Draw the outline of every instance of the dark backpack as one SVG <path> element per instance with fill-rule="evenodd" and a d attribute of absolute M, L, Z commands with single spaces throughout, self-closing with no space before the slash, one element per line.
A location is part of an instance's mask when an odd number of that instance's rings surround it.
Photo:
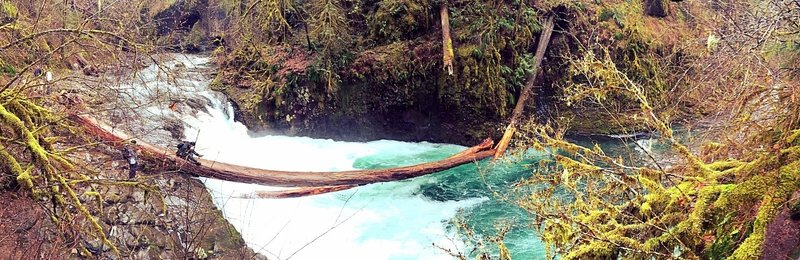
<path fill-rule="evenodd" d="M 177 148 L 176 154 L 179 156 L 183 156 L 187 155 L 190 148 L 190 145 L 186 142 L 182 142 L 177 145 L 178 150 Z"/>
<path fill-rule="evenodd" d="M 126 147 L 122 149 L 122 154 L 125 159 L 131 158 L 133 156 L 133 152 L 130 147 Z"/>

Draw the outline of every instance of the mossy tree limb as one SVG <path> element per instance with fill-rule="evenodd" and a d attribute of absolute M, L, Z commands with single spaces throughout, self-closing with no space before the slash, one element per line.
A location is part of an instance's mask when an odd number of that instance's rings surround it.
<path fill-rule="evenodd" d="M 453 74 L 453 61 L 454 57 L 453 42 L 450 33 L 450 23 L 448 5 L 446 1 L 441 4 L 440 13 L 442 29 L 442 39 L 443 61 L 443 68 L 451 77 Z"/>
<path fill-rule="evenodd" d="M 0 125 L 10 128 L 19 139 L 22 145 L 31 155 L 32 167 L 41 173 L 35 176 L 31 169 L 23 170 L 19 162 L 4 149 L 0 155 L 4 162 L 8 162 L 12 173 L 17 175 L 17 181 L 33 193 L 41 193 L 38 187 L 49 187 L 50 191 L 46 195 L 55 199 L 68 215 L 67 201 L 60 192 L 66 192 L 71 203 L 91 224 L 95 235 L 105 244 L 110 247 L 117 256 L 121 252 L 107 239 L 105 232 L 96 219 L 81 202 L 72 186 L 68 184 L 61 172 L 67 172 L 74 169 L 74 165 L 67 159 L 59 155 L 55 151 L 45 148 L 50 146 L 41 144 L 42 132 L 33 129 L 37 128 L 33 123 L 34 119 L 39 120 L 45 120 L 54 118 L 47 113 L 43 113 L 44 109 L 31 103 L 26 103 L 30 109 L 25 106 L 20 106 L 19 100 L 11 100 L 5 102 L 18 105 L 17 114 L 10 111 L 0 102 Z M 56 182 L 49 185 L 40 183 L 48 180 Z M 25 120 L 20 119 L 18 113 L 22 115 Z M 31 113 L 35 110 L 39 113 Z"/>
<path fill-rule="evenodd" d="M 800 163 L 800 145 L 796 140 L 799 135 L 791 117 L 780 117 L 772 124 L 792 128 L 763 133 L 755 133 L 753 139 L 768 149 L 756 149 L 748 154 L 709 160 L 682 143 L 651 102 L 651 96 L 641 83 L 620 70 L 607 52 L 598 57 L 590 50 L 586 50 L 583 58 L 572 61 L 571 69 L 583 76 L 583 83 L 573 85 L 568 91 L 567 100 L 577 102 L 588 99 L 601 104 L 614 97 L 624 97 L 638 104 L 637 117 L 647 126 L 655 129 L 674 157 L 685 163 L 683 167 L 628 166 L 623 159 L 607 155 L 597 146 L 590 148 L 581 147 L 563 140 L 563 131 L 544 126 L 527 126 L 523 136 L 528 136 L 533 148 L 548 151 L 553 159 L 551 164 L 543 163 L 538 170 L 554 174 L 533 175 L 530 182 L 533 192 L 519 204 L 537 215 L 535 226 L 541 226 L 542 238 L 545 243 L 556 248 L 567 259 L 618 257 L 625 258 L 674 257 L 701 258 L 729 234 L 741 234 L 741 239 L 727 242 L 731 250 L 721 255 L 739 259 L 751 259 L 761 256 L 767 224 L 775 217 L 777 210 L 800 186 L 798 167 Z M 716 220 L 723 219 L 733 212 L 740 212 L 744 208 L 758 209 L 755 217 L 733 213 L 736 225 L 723 225 L 710 230 Z M 745 232 L 749 225 L 753 228 L 751 233 Z"/>
<path fill-rule="evenodd" d="M 537 75 L 540 70 L 540 67 L 546 50 L 549 44 L 554 27 L 554 18 L 551 14 L 544 23 L 544 28 L 539 38 L 539 42 L 534 59 L 533 69 L 529 74 L 525 85 L 519 97 L 503 136 L 497 145 L 494 157 L 495 160 L 501 157 L 505 152 L 515 132 L 521 116 L 533 89 Z"/>

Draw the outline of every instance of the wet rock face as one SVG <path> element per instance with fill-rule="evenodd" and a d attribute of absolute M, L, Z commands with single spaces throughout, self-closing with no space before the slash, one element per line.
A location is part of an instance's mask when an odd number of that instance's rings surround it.
<path fill-rule="evenodd" d="M 227 18 L 226 11 L 220 8 L 216 0 L 197 0 L 193 1 L 181 0 L 175 3 L 168 8 L 156 14 L 152 19 L 157 25 L 156 34 L 160 37 L 171 50 L 191 53 L 195 53 L 207 51 L 214 47 L 224 45 L 225 39 L 220 35 L 224 35 L 223 31 L 229 22 Z"/>
<path fill-rule="evenodd" d="M 184 123 L 178 120 L 179 119 L 170 118 L 164 120 L 163 129 L 169 132 L 171 137 L 175 140 L 182 140 L 185 138 L 184 134 L 185 128 Z"/>
<path fill-rule="evenodd" d="M 125 256 L 137 258 L 141 257 L 158 259 L 197 258 L 197 252 L 201 251 L 208 257 L 223 259 L 243 259 L 253 257 L 254 253 L 248 249 L 236 231 L 219 214 L 201 183 L 194 179 L 175 175 L 163 175 L 161 176 L 148 176 L 142 178 L 154 178 L 146 182 L 162 189 L 160 193 L 148 192 L 129 187 L 111 188 L 102 191 L 107 197 L 122 198 L 118 200 L 104 200 L 105 210 L 101 215 L 102 224 L 109 230 L 109 239 L 117 245 Z M 86 240 L 86 246 L 99 255 L 109 255 L 108 249 L 97 240 Z"/>
<path fill-rule="evenodd" d="M 137 186 L 125 185 L 96 185 L 93 190 L 99 196 L 87 195 L 88 189 L 76 190 L 84 206 L 94 215 L 105 232 L 109 241 L 119 249 L 121 255 L 115 255 L 111 248 L 86 231 L 89 224 L 80 218 L 69 226 L 55 226 L 49 218 L 52 214 L 50 202 L 33 200 L 16 192 L 0 191 L 0 199 L 4 206 L 0 210 L 0 250 L 8 259 L 75 259 L 79 258 L 102 259 L 266 259 L 248 248 L 237 231 L 224 218 L 216 208 L 204 186 L 196 179 L 172 173 L 165 173 L 155 170 L 146 170 L 131 181 L 138 182 Z M 98 179 L 112 182 L 127 178 L 125 167 L 113 163 L 114 157 L 101 150 L 91 152 L 88 163 L 106 169 Z"/>
<path fill-rule="evenodd" d="M 668 13 L 667 14 L 668 3 L 662 0 L 645 0 L 644 3 L 645 14 L 655 17 L 666 17 Z"/>
<path fill-rule="evenodd" d="M 795 203 L 791 203 L 790 209 L 791 219 L 795 221 L 800 221 L 800 200 L 797 200 L 793 202 Z"/>
<path fill-rule="evenodd" d="M 246 246 L 240 235 L 225 219 L 217 208 L 203 184 L 193 178 L 159 168 L 161 164 L 156 162 L 140 161 L 136 178 L 128 181 L 128 170 L 119 150 L 109 146 L 100 145 L 70 155 L 73 161 L 94 169 L 89 177 L 103 183 L 84 186 L 77 190 L 83 204 L 98 221 L 108 238 L 119 250 L 121 255 L 116 256 L 108 246 L 91 234 L 81 234 L 70 257 L 57 257 L 54 259 L 82 257 L 104 259 L 241 259 L 262 258 Z M 206 69 L 189 63 L 179 65 L 184 59 L 161 64 L 171 68 L 171 73 L 166 75 L 143 72 L 147 84 L 122 81 L 112 75 L 102 78 L 118 83 L 113 87 L 104 87 L 103 81 L 90 81 L 62 87 L 66 91 L 89 101 L 82 102 L 65 94 L 61 103 L 73 108 L 76 102 L 88 108 L 98 119 L 146 142 L 172 148 L 176 139 L 182 139 L 185 125 L 177 115 L 198 113 L 206 111 L 211 102 L 210 98 L 196 93 L 200 87 L 192 82 L 202 79 Z M 84 231 L 90 223 L 78 223 Z M 174 85 L 165 86 L 164 82 L 169 82 Z"/>
<path fill-rule="evenodd" d="M 252 91 L 248 89 L 232 89 L 224 90 L 232 99 L 235 109 L 235 120 L 241 122 L 257 132 L 262 130 L 286 134 L 351 141 L 369 141 L 383 139 L 453 143 L 465 145 L 473 145 L 494 134 L 501 133 L 502 119 L 487 113 L 475 113 L 470 109 L 453 107 L 439 102 L 434 94 L 418 96 L 392 105 L 388 102 L 382 102 L 381 97 L 393 86 L 369 86 L 363 84 L 355 86 L 342 86 L 343 91 L 334 96 L 334 100 L 330 100 L 321 106 L 319 102 L 311 102 L 305 105 L 277 106 L 262 105 L 254 109 L 240 109 Z M 293 102 L 291 98 L 286 103 Z"/>
<path fill-rule="evenodd" d="M 774 219 L 768 224 L 761 259 L 800 259 L 800 217 L 800 191 L 796 191 L 792 197 L 793 199 L 780 208 Z"/>
<path fill-rule="evenodd" d="M 200 4 L 189 5 L 184 1 L 180 1 L 163 11 L 155 15 L 154 19 L 158 26 L 157 32 L 158 36 L 165 36 L 175 31 L 183 31 L 187 32 L 201 19 Z M 206 2 L 205 0 L 200 2 Z"/>
<path fill-rule="evenodd" d="M 193 178 L 177 174 L 160 172 L 154 165 L 143 162 L 143 169 L 133 181 L 138 185 L 98 185 L 95 190 L 99 196 L 81 196 L 82 201 L 98 219 L 100 225 L 108 232 L 107 237 L 119 250 L 122 258 L 147 259 L 202 259 L 203 257 L 211 259 L 239 259 L 262 258 L 246 246 L 240 235 L 224 218 L 216 208 L 202 183 Z M 114 158 L 103 153 L 94 153 L 90 158 L 91 165 L 98 165 L 110 170 L 104 171 L 102 178 L 110 180 L 123 180 L 126 176 L 126 170 L 122 164 L 113 164 Z M 95 258 L 117 258 L 108 246 L 90 236 L 81 236 L 79 248 L 83 247 Z M 80 254 L 79 250 L 72 254 Z M 98 204 L 98 198 L 103 199 Z M 80 191 L 81 195 L 87 191 Z"/>
<path fill-rule="evenodd" d="M 438 53 L 432 50 L 437 43 L 431 40 L 416 44 L 395 46 L 378 54 L 364 53 L 353 65 L 348 67 L 334 90 L 327 90 L 325 82 L 320 81 L 319 71 L 325 71 L 314 61 L 318 58 L 301 47 L 283 48 L 270 48 L 261 52 L 255 50 L 246 57 L 234 57 L 222 62 L 216 78 L 211 87 L 226 94 L 233 103 L 236 120 L 242 122 L 255 131 L 263 130 L 286 134 L 354 141 L 366 141 L 382 139 L 455 143 L 466 145 L 474 145 L 490 135 L 498 133 L 504 119 L 490 102 L 481 102 L 472 95 L 442 97 L 439 80 L 456 80 L 452 77 L 443 77 L 443 71 L 426 68 L 435 67 L 440 58 Z M 238 66 L 249 68 L 271 68 L 259 78 L 269 77 L 268 83 L 253 81 L 252 77 L 243 77 Z M 260 58 L 250 64 L 247 60 L 254 55 Z M 414 56 L 401 59 L 397 56 Z"/>

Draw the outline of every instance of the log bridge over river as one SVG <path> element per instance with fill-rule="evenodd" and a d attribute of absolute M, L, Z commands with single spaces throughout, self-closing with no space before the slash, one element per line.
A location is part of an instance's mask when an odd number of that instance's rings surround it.
<path fill-rule="evenodd" d="M 198 159 L 202 165 L 196 165 L 176 156 L 174 150 L 156 146 L 137 140 L 141 158 L 187 173 L 199 176 L 235 182 L 258 184 L 270 186 L 287 187 L 287 190 L 259 192 L 256 197 L 267 198 L 282 198 L 307 196 L 343 190 L 367 184 L 400 180 L 421 176 L 445 170 L 489 157 L 495 154 L 492 140 L 488 138 L 481 143 L 442 160 L 415 165 L 402 167 L 383 169 L 341 171 L 337 172 L 296 172 L 259 169 L 202 159 Z M 114 131 L 108 126 L 87 115 L 73 115 L 72 119 L 81 125 L 90 134 L 112 146 L 119 148 L 131 139 L 126 134 Z"/>
<path fill-rule="evenodd" d="M 502 156 L 515 132 L 527 100 L 533 91 L 534 83 L 554 28 L 554 18 L 551 14 L 544 23 L 543 31 L 538 42 L 533 70 L 529 75 L 502 139 L 494 149 L 492 138 L 487 138 L 483 142 L 464 151 L 442 160 L 410 166 L 385 169 L 359 170 L 332 172 L 295 172 L 260 169 L 202 159 L 198 159 L 202 165 L 196 165 L 175 156 L 173 150 L 148 144 L 137 140 L 143 158 L 161 163 L 161 165 L 199 176 L 235 182 L 259 184 L 271 186 L 287 187 L 287 190 L 259 192 L 255 197 L 268 198 L 280 198 L 305 196 L 343 190 L 372 183 L 402 180 L 445 170 L 493 156 L 497 159 Z M 118 133 L 88 115 L 73 115 L 72 119 L 83 126 L 87 132 L 113 146 L 119 147 L 132 138 L 122 133 Z M 445 48 L 449 38 L 448 32 L 443 36 Z M 448 53 L 443 58 L 448 62 Z"/>

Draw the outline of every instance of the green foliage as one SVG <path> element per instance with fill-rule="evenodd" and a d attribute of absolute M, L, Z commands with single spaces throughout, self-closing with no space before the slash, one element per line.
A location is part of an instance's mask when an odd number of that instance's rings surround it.
<path fill-rule="evenodd" d="M 0 1 L 0 29 L 3 29 L 8 24 L 12 23 L 18 19 L 18 12 L 16 7 L 10 2 L 4 1 Z"/>
<path fill-rule="evenodd" d="M 677 140 L 666 122 L 659 117 L 640 81 L 629 77 L 618 68 L 607 53 L 601 59 L 588 50 L 582 60 L 573 61 L 571 68 L 579 75 L 583 75 L 585 84 L 577 84 L 567 90 L 567 102 L 581 102 L 588 99 L 598 103 L 608 102 L 609 97 L 623 97 L 638 104 L 637 117 L 645 124 L 660 133 L 661 138 L 684 163 L 685 167 L 668 169 L 660 166 L 656 160 L 653 166 L 636 164 L 608 155 L 596 145 L 593 149 L 581 147 L 563 140 L 561 131 L 555 131 L 549 127 L 533 126 L 525 135 L 536 149 L 553 149 L 552 163 L 543 165 L 540 170 L 554 174 L 535 175 L 529 184 L 533 192 L 521 205 L 537 215 L 535 226 L 540 226 L 543 241 L 554 248 L 567 259 L 598 258 L 629 258 L 672 257 L 695 258 L 706 255 L 718 258 L 750 259 L 759 257 L 765 237 L 767 223 L 776 215 L 776 209 L 800 188 L 800 146 L 794 143 L 798 130 L 777 133 L 765 146 L 774 148 L 777 152 L 760 152 L 746 160 L 729 159 L 707 163 Z M 752 207 L 758 208 L 758 214 L 753 220 L 752 232 L 743 231 L 740 218 L 737 225 L 730 223 L 733 212 Z M 716 228 L 709 230 L 713 220 L 718 220 Z M 727 183 L 728 179 L 736 179 L 737 183 Z"/>
<path fill-rule="evenodd" d="M 713 52 L 716 51 L 720 40 L 719 38 L 712 34 L 708 36 L 707 40 L 706 47 L 709 52 Z"/>
<path fill-rule="evenodd" d="M 463 43 L 455 49 L 456 85 L 446 82 L 440 83 L 440 98 L 456 104 L 467 102 L 490 108 L 499 117 L 504 118 L 510 110 L 517 94 L 524 84 L 527 74 L 532 68 L 532 48 L 536 33 L 541 29 L 535 9 L 523 2 L 517 2 L 513 5 L 500 5 L 490 1 L 479 1 L 466 5 L 453 5 L 451 23 L 454 30 L 455 42 Z"/>
<path fill-rule="evenodd" d="M 2 1 L 2 15 L 9 18 L 16 19 L 18 16 L 18 11 L 17 9 L 11 2 L 7 1 Z"/>
<path fill-rule="evenodd" d="M 575 60 L 583 59 L 583 63 L 587 63 L 587 55 L 593 55 L 592 52 L 603 53 L 604 57 L 600 58 L 613 63 L 613 70 L 618 70 L 635 82 L 640 82 L 643 87 L 642 92 L 650 98 L 653 104 L 665 104 L 665 98 L 669 82 L 664 68 L 675 67 L 667 60 L 658 56 L 658 50 L 662 46 L 651 36 L 652 30 L 643 26 L 643 16 L 640 3 L 622 3 L 602 6 L 594 18 L 590 16 L 590 20 L 598 23 L 612 34 L 595 43 L 587 42 L 579 49 L 575 56 L 580 59 L 572 59 L 569 70 L 561 88 L 565 90 L 564 97 L 576 97 L 575 93 L 568 93 L 574 90 L 573 85 L 595 84 L 600 83 L 610 86 L 619 85 L 619 81 L 602 82 L 604 72 L 594 71 L 607 66 L 597 63 L 591 65 L 575 63 Z M 637 104 L 636 100 L 612 99 L 605 102 L 612 107 L 618 106 L 628 107 L 624 104 Z M 575 105 L 574 100 L 568 100 L 566 105 Z M 605 100 L 605 95 L 597 96 L 595 101 L 599 99 Z M 590 82 L 593 80 L 602 80 L 599 82 Z"/>
<path fill-rule="evenodd" d="M 502 57 L 498 50 L 493 48 L 480 50 L 479 46 L 460 46 L 456 54 L 456 59 L 461 62 L 456 66 L 461 69 L 458 75 L 460 84 L 452 85 L 445 84 L 441 85 L 440 93 L 443 97 L 448 98 L 458 103 L 469 100 L 477 100 L 479 105 L 494 107 L 498 111 L 500 116 L 504 116 L 508 109 L 508 101 L 506 98 L 509 94 L 501 69 L 502 63 Z M 470 97 L 465 101 L 464 97 Z M 484 51 L 490 51 L 486 54 Z"/>
<path fill-rule="evenodd" d="M 321 72 L 322 78 L 325 85 L 325 90 L 329 93 L 334 92 L 338 87 L 338 73 L 336 72 L 340 67 L 336 59 L 345 49 L 348 45 L 350 40 L 349 29 L 344 10 L 340 5 L 337 0 L 322 0 L 317 2 L 312 3 L 310 9 L 312 13 L 310 23 L 310 37 L 314 38 L 321 46 L 321 53 L 325 59 L 323 68 Z"/>
<path fill-rule="evenodd" d="M 437 3 L 426 0 L 396 0 L 376 2 L 321 0 L 293 4 L 305 8 L 293 13 L 295 18 L 301 18 L 308 26 L 308 35 L 300 25 L 289 29 L 294 38 L 272 38 L 279 41 L 272 46 L 311 47 L 312 55 L 306 59 L 312 61 L 306 73 L 298 75 L 299 85 L 308 85 L 309 95 L 335 97 L 316 99 L 341 103 L 324 106 L 346 110 L 334 112 L 361 111 L 366 101 L 359 105 L 349 106 L 353 94 L 362 93 L 357 89 L 340 89 L 342 82 L 358 85 L 377 84 L 391 86 L 391 91 L 398 95 L 391 101 L 376 92 L 372 98 L 384 103 L 407 107 L 420 100 L 415 98 L 427 92 L 437 96 L 444 106 L 463 108 L 463 113 L 478 114 L 499 118 L 505 117 L 511 109 L 532 65 L 532 53 L 537 33 L 540 29 L 538 11 L 523 0 L 511 3 L 458 1 L 449 6 L 452 18 L 455 75 L 451 76 L 438 71 L 442 66 L 440 34 L 432 34 L 439 19 Z M 257 48 L 249 43 L 232 49 L 227 60 L 239 60 L 226 65 L 247 64 L 246 68 L 236 69 L 246 75 L 248 86 L 268 86 L 255 89 L 293 89 L 286 81 L 266 78 L 263 70 L 253 68 L 249 63 L 281 65 L 268 55 L 241 55 L 240 49 Z M 260 111 L 273 115 L 275 105 L 269 105 L 274 95 L 261 95 L 262 91 L 252 91 L 250 96 L 236 100 L 246 103 L 243 108 L 267 108 Z M 258 39 L 257 33 L 268 28 L 253 29 L 252 39 Z M 306 46 L 306 34 L 312 46 Z M 264 12 L 268 9 L 257 9 L 253 12 Z M 264 98 L 263 102 L 257 102 L 259 95 Z M 271 13 L 281 13 L 273 7 Z M 254 81 L 264 81 L 263 85 Z"/>
<path fill-rule="evenodd" d="M 322 53 L 329 58 L 333 58 L 333 55 L 339 54 L 348 44 L 349 38 L 349 28 L 344 10 L 336 0 L 321 0 L 313 2 L 310 7 L 311 14 L 311 18 L 309 22 L 310 28 L 310 36 L 314 39 L 322 46 Z"/>
<path fill-rule="evenodd" d="M 728 151 L 719 143 L 708 145 L 703 152 L 694 152 L 676 140 L 663 113 L 665 104 L 672 104 L 666 95 L 668 89 L 678 87 L 670 76 L 685 73 L 692 68 L 673 56 L 686 56 L 682 49 L 666 57 L 657 50 L 665 45 L 656 39 L 650 25 L 645 26 L 638 7 L 623 2 L 609 4 L 597 10 L 596 17 L 588 19 L 615 34 L 601 34 L 590 41 L 575 35 L 574 42 L 580 42 L 578 53 L 569 58 L 566 84 L 561 86 L 564 103 L 579 107 L 602 107 L 615 119 L 627 114 L 637 123 L 660 133 L 661 141 L 669 145 L 671 153 L 651 154 L 653 162 L 644 164 L 608 155 L 598 148 L 589 149 L 577 146 L 562 139 L 563 130 L 556 131 L 547 127 L 534 127 L 523 135 L 532 137 L 530 141 L 535 149 L 554 149 L 552 163 L 542 165 L 528 184 L 534 191 L 521 205 L 539 216 L 533 226 L 541 226 L 542 239 L 564 258 L 671 258 L 752 259 L 760 256 L 766 236 L 766 226 L 776 214 L 776 209 L 800 188 L 798 181 L 799 148 L 795 142 L 798 131 L 795 106 L 775 106 L 771 103 L 736 104 L 733 109 L 760 107 L 777 116 L 770 131 L 755 131 L 751 147 L 772 147 L 771 151 L 744 148 L 738 143 L 737 150 L 721 155 L 719 151 Z M 686 166 L 669 168 L 659 164 L 667 160 L 659 156 L 676 156 Z M 776 88 L 774 97 L 793 104 L 789 89 Z M 748 69 L 739 80 L 748 79 L 755 73 Z M 719 91 L 732 91 L 724 86 L 708 86 Z M 756 216 L 744 214 L 748 209 L 758 210 Z M 749 118 L 731 123 L 738 127 Z M 707 54 L 705 43 L 697 49 Z M 730 106 L 720 112 L 731 111 Z"/>
<path fill-rule="evenodd" d="M 780 59 L 783 67 L 787 68 L 792 76 L 796 78 L 800 75 L 800 69 L 796 68 L 796 64 L 800 61 L 800 24 L 794 28 L 796 33 L 783 35 L 780 40 L 765 45 L 764 51 L 768 57 L 774 57 Z M 800 23 L 800 19 L 796 19 L 798 20 L 795 24 Z"/>
<path fill-rule="evenodd" d="M 89 66 L 101 64 L 113 64 L 129 51 L 142 55 L 150 51 L 141 36 L 145 34 L 139 11 L 140 5 L 104 5 L 103 12 L 92 12 L 90 17 L 86 10 L 71 8 L 67 5 L 50 5 L 40 8 L 33 14 L 17 11 L 11 1 L 0 0 L 0 23 L 10 14 L 20 26 L 0 26 L 0 72 L 14 75 L 0 74 L 0 176 L 0 180 L 16 180 L 16 184 L 3 182 L 2 188 L 15 188 L 39 201 L 45 201 L 48 207 L 53 206 L 48 214 L 58 227 L 78 227 L 74 230 L 66 231 L 66 239 L 73 239 L 79 236 L 90 241 L 96 239 L 118 256 L 120 252 L 107 237 L 108 232 L 98 217 L 102 215 L 102 204 L 99 208 L 87 206 L 87 201 L 95 200 L 102 203 L 93 186 L 96 180 L 87 176 L 94 173 L 90 167 L 76 164 L 70 159 L 76 149 L 73 145 L 84 145 L 90 142 L 82 138 L 80 131 L 72 126 L 65 117 L 51 112 L 55 96 L 46 95 L 41 89 L 42 80 L 31 78 L 32 69 L 39 67 L 48 67 L 57 73 L 77 57 L 85 58 Z M 146 189 L 147 187 L 136 182 L 112 182 L 104 185 L 123 185 Z M 117 44 L 125 44 L 128 49 L 122 52 Z M 57 80 L 48 87 L 58 87 Z"/>
<path fill-rule="evenodd" d="M 566 259 L 621 257 L 630 258 L 665 257 L 677 252 L 680 257 L 694 258 L 706 254 L 720 259 L 730 255 L 736 259 L 751 259 L 760 255 L 767 224 L 776 213 L 775 209 L 789 198 L 793 192 L 800 189 L 798 169 L 800 155 L 796 146 L 786 148 L 778 155 L 765 154 L 759 158 L 722 172 L 712 169 L 705 171 L 708 165 L 698 161 L 690 154 L 683 154 L 684 160 L 702 164 L 687 171 L 676 172 L 622 164 L 621 160 L 605 155 L 602 150 L 582 148 L 551 137 L 548 129 L 537 129 L 534 134 L 543 141 L 535 146 L 556 148 L 566 155 L 554 155 L 554 166 L 546 171 L 562 173 L 537 176 L 530 182 L 535 191 L 521 205 L 538 215 L 536 226 L 541 226 L 542 238 L 547 244 L 558 249 L 555 253 L 563 253 Z M 733 213 L 741 207 L 759 207 L 752 234 L 744 235 L 745 241 L 738 245 L 742 232 L 736 225 L 727 225 Z M 723 176 L 732 175 L 741 178 L 751 175 L 751 169 L 765 174 L 750 177 L 737 186 L 718 182 Z M 722 219 L 713 231 L 706 230 L 710 219 Z M 703 239 L 708 236 L 717 237 L 709 245 Z M 674 143 L 676 150 L 681 145 Z"/>
<path fill-rule="evenodd" d="M 563 101 L 554 105 L 562 112 L 561 118 L 555 119 L 563 125 L 569 124 L 571 132 L 607 134 L 647 130 L 634 118 L 629 117 L 627 111 L 637 109 L 638 103 L 627 97 L 615 95 L 603 97 L 603 103 L 597 103 L 597 99 L 583 99 L 580 103 L 566 101 L 574 93 L 569 93 L 575 85 L 594 84 L 587 77 L 591 78 L 592 68 L 584 69 L 575 69 L 575 61 L 584 59 L 587 52 L 594 52 L 602 60 L 608 57 L 615 67 L 633 81 L 639 82 L 645 95 L 650 99 L 651 105 L 663 115 L 683 114 L 683 107 L 673 105 L 675 96 L 667 94 L 687 78 L 678 77 L 690 69 L 690 63 L 706 53 L 683 43 L 695 38 L 695 25 L 648 17 L 644 13 L 642 1 L 599 1 L 597 2 L 584 2 L 579 6 L 562 3 L 558 3 L 569 8 L 568 28 L 564 29 L 564 37 L 553 42 L 560 51 L 560 65 L 567 65 L 550 71 L 547 76 L 554 85 L 555 96 Z"/>
<path fill-rule="evenodd" d="M 324 103 L 333 93 L 326 89 L 327 80 L 336 85 L 339 81 L 338 74 L 330 73 L 326 68 L 328 61 L 317 56 L 311 56 L 308 51 L 298 48 L 288 48 L 281 46 L 253 45 L 246 48 L 238 48 L 225 62 L 226 70 L 222 70 L 213 81 L 211 87 L 216 90 L 225 91 L 239 106 L 244 111 L 247 118 L 253 122 L 272 127 L 285 127 L 293 123 L 296 117 L 312 114 L 325 107 Z"/>
<path fill-rule="evenodd" d="M 75 166 L 63 155 L 63 151 L 56 150 L 49 135 L 53 125 L 66 128 L 60 119 L 42 107 L 23 97 L 12 94 L 15 88 L 0 92 L 0 132 L 4 138 L 0 139 L 0 161 L 9 174 L 16 175 L 16 179 L 19 185 L 32 192 L 35 197 L 44 197 L 49 198 L 60 206 L 68 220 L 74 218 L 69 207 L 76 207 L 82 216 L 88 218 L 94 233 L 104 244 L 108 246 L 119 256 L 119 251 L 106 237 L 104 230 L 78 197 L 72 185 L 68 184 L 64 171 L 74 170 Z M 30 156 L 22 156 L 15 153 L 24 149 Z"/>
<path fill-rule="evenodd" d="M 718 216 L 718 220 L 714 222 L 715 227 L 715 238 L 706 255 L 711 260 L 723 260 L 733 252 L 736 241 L 739 241 L 742 235 L 739 229 L 731 228 L 730 223 L 734 216 L 732 212 L 725 215 L 720 221 Z M 734 231 L 727 231 L 732 229 Z"/>
<path fill-rule="evenodd" d="M 291 28 L 287 20 L 288 15 L 296 12 L 294 5 L 294 1 L 290 0 L 268 0 L 257 2 L 257 10 L 253 11 L 252 19 L 249 22 L 253 23 L 257 26 L 258 32 L 268 35 L 268 40 L 273 41 L 286 37 L 290 32 Z"/>
<path fill-rule="evenodd" d="M 370 37 L 379 42 L 387 42 L 410 39 L 429 27 L 432 17 L 431 13 L 432 5 L 430 1 L 426 0 L 388 0 L 386 1 L 380 1 L 377 5 L 377 9 L 374 14 L 369 16 L 368 21 L 368 26 L 370 29 Z"/>
<path fill-rule="evenodd" d="M 601 105 L 605 107 L 611 107 L 621 114 L 632 109 L 639 109 L 646 113 L 653 113 L 660 110 L 659 104 L 665 104 L 663 99 L 667 92 L 651 82 L 660 80 L 656 78 L 642 79 L 642 75 L 635 73 L 639 77 L 629 77 L 629 73 L 624 72 L 619 68 L 610 55 L 608 50 L 603 50 L 602 57 L 597 57 L 593 51 L 587 50 L 581 58 L 570 60 L 568 74 L 573 76 L 568 85 L 561 88 L 564 105 L 579 107 Z M 635 121 L 626 124 L 644 125 L 641 120 L 637 120 L 636 115 L 632 115 Z M 668 131 L 665 125 L 660 125 L 654 129 Z M 645 71 L 655 66 L 648 66 L 636 71 Z M 641 85 L 635 82 L 649 82 Z M 616 119 L 615 123 L 620 124 L 620 119 Z M 651 115 L 644 115 L 645 119 Z"/>
<path fill-rule="evenodd" d="M 16 74 L 16 69 L 11 65 L 4 62 L 2 61 L 4 60 L 0 59 L 0 73 L 11 74 L 11 75 Z"/>

